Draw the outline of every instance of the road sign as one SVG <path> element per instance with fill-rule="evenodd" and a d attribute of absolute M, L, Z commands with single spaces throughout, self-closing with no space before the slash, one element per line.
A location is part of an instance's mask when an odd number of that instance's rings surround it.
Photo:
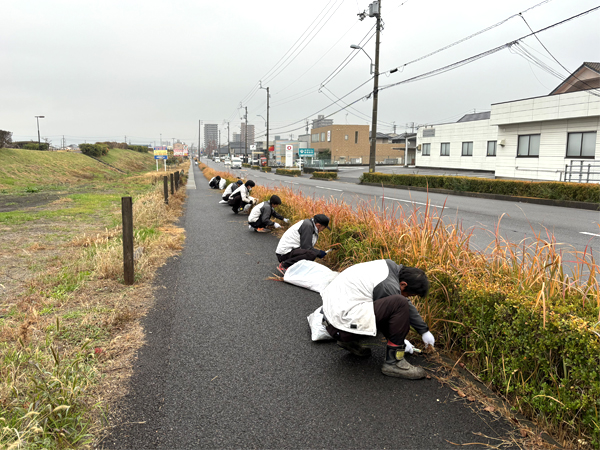
<path fill-rule="evenodd" d="M 256 144 L 252 144 L 251 146 L 250 144 L 250 150 L 252 151 L 256 151 L 257 147 Z"/>
<path fill-rule="evenodd" d="M 300 148 L 299 151 L 299 156 L 302 157 L 313 157 L 315 153 L 315 152 L 314 148 Z"/>
<path fill-rule="evenodd" d="M 157 160 L 161 159 L 164 160 L 168 159 L 168 152 L 166 146 L 157 146 L 159 147 L 154 147 L 154 159 Z"/>

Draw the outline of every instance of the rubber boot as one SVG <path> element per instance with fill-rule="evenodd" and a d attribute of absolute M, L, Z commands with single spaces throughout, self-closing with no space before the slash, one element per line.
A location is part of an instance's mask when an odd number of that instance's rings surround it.
<path fill-rule="evenodd" d="M 404 357 L 405 346 L 392 347 L 388 345 L 386 348 L 386 359 L 381 369 L 383 374 L 388 376 L 409 379 L 421 379 L 426 377 L 426 371 L 419 367 L 412 366 Z"/>
<path fill-rule="evenodd" d="M 348 351 L 357 356 L 362 357 L 367 357 L 371 355 L 371 349 L 367 347 L 360 345 L 358 342 L 354 341 L 347 342 L 337 341 L 337 345 L 342 348 Z"/>

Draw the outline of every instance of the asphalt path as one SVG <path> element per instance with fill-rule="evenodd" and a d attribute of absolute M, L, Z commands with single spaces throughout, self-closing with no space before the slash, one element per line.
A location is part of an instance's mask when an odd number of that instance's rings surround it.
<path fill-rule="evenodd" d="M 472 235 L 470 243 L 472 249 L 484 251 L 496 240 L 496 232 L 502 238 L 514 244 L 531 243 L 538 238 L 555 242 L 558 249 L 600 254 L 600 212 L 594 211 L 513 201 L 496 200 L 459 196 L 402 189 L 385 188 L 357 184 L 360 174 L 364 172 L 364 167 L 345 167 L 340 169 L 340 181 L 313 180 L 309 175 L 293 178 L 249 169 L 229 170 L 222 163 L 218 164 L 204 158 L 203 162 L 218 170 L 228 170 L 240 176 L 253 179 L 259 184 L 274 187 L 285 186 L 301 192 L 306 195 L 328 198 L 342 199 L 354 207 L 361 202 L 368 202 L 378 207 L 394 211 L 398 214 L 415 209 L 425 210 L 427 204 L 432 214 L 442 218 L 445 224 L 457 224 Z M 425 170 L 395 166 L 382 166 L 377 169 L 389 173 L 409 173 L 416 172 L 420 174 L 451 175 L 451 172 L 431 169 Z M 569 270 L 575 267 L 570 256 L 564 266 Z M 465 175 L 489 177 L 487 173 L 473 172 Z"/>
<path fill-rule="evenodd" d="M 482 405 L 459 398 L 454 391 L 433 378 L 415 381 L 385 377 L 380 371 L 386 344 L 379 338 L 372 338 L 373 357 L 360 359 L 339 348 L 334 342 L 312 343 L 306 317 L 322 304 L 319 294 L 268 278 L 275 274 L 277 238 L 273 235 L 250 232 L 245 215 L 234 215 L 229 207 L 218 204 L 221 192 L 209 189 L 203 175 L 195 168 L 196 189 L 189 189 L 185 212 L 179 224 L 186 229 L 185 246 L 180 256 L 171 259 L 157 274 L 156 304 L 143 322 L 148 342 L 138 352 L 129 393 L 111 414 L 113 431 L 102 443 L 101 447 L 120 449 L 252 448 L 285 449 L 349 448 L 455 449 L 457 444 L 483 443 L 468 448 L 484 448 L 505 438 L 512 428 L 507 422 L 481 410 Z M 423 357 L 410 357 L 411 362 L 418 365 L 428 364 Z"/>

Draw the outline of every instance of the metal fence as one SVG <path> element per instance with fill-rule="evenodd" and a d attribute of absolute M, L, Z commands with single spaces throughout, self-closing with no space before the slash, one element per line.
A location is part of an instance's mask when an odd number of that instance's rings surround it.
<path fill-rule="evenodd" d="M 308 168 L 313 168 L 325 171 L 327 170 L 332 171 L 336 171 L 338 170 L 338 166 L 337 162 L 332 162 L 329 160 L 317 160 L 310 163 L 303 164 L 303 167 Z"/>
<path fill-rule="evenodd" d="M 592 160 L 571 160 L 569 164 L 565 165 L 564 180 L 560 181 L 583 183 L 600 183 L 600 161 Z"/>

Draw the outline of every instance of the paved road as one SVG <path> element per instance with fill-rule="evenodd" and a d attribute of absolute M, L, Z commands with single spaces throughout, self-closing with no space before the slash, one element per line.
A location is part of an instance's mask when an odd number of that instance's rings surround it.
<path fill-rule="evenodd" d="M 148 342 L 139 352 L 130 392 L 113 415 L 121 420 L 102 444 L 105 448 L 123 449 L 246 448 L 346 448 L 456 449 L 451 443 L 493 442 L 472 433 L 495 437 L 504 436 L 511 426 L 483 411 L 477 413 L 451 390 L 434 380 L 406 381 L 383 376 L 379 370 L 384 356 L 384 341 L 373 339 L 373 357 L 360 360 L 331 343 L 311 343 L 306 316 L 322 303 L 318 294 L 280 282 L 266 279 L 274 273 L 277 263 L 274 253 L 277 241 L 274 235 L 249 232 L 245 216 L 235 216 L 229 207 L 217 204 L 221 193 L 209 189 L 201 173 L 195 169 L 197 189 L 189 189 L 186 210 L 181 222 L 187 233 L 183 252 L 158 271 L 156 304 L 144 321 Z M 412 363 L 426 364 L 422 357 L 413 357 Z M 485 448 L 471 444 L 468 448 Z"/>
<path fill-rule="evenodd" d="M 342 199 L 353 206 L 362 201 L 367 201 L 388 208 L 422 208 L 428 202 L 433 213 L 441 215 L 445 223 L 459 223 L 464 229 L 473 233 L 471 248 L 483 250 L 494 241 L 494 234 L 496 227 L 500 222 L 500 233 L 504 239 L 513 243 L 530 242 L 538 235 L 544 238 L 553 235 L 558 245 L 566 250 L 574 249 L 578 251 L 596 254 L 600 253 L 600 212 L 544 205 L 458 196 L 401 189 L 384 188 L 357 184 L 359 174 L 365 170 L 361 167 L 353 168 L 342 168 L 341 181 L 331 182 L 310 179 L 307 175 L 297 178 L 293 178 L 272 174 L 267 174 L 245 168 L 241 171 L 231 171 L 253 179 L 259 184 L 276 187 L 282 185 L 294 188 L 308 195 Z M 386 171 L 416 170 L 413 168 L 386 166 Z M 223 164 L 202 160 L 218 170 L 224 170 Z M 429 169 L 426 173 L 441 174 L 440 170 Z M 481 173 L 472 173 L 468 176 L 485 175 Z"/>

